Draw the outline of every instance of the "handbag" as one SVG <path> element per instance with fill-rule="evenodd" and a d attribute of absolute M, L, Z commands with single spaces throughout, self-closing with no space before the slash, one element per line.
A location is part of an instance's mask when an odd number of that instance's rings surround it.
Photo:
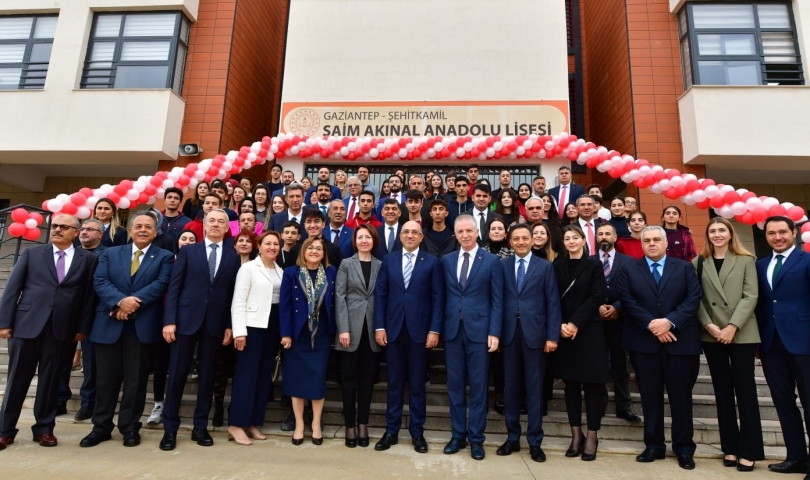
<path fill-rule="evenodd" d="M 279 352 L 276 357 L 275 360 L 275 366 L 274 371 L 272 377 L 272 382 L 274 382 L 277 380 L 282 362 L 281 353 Z"/>

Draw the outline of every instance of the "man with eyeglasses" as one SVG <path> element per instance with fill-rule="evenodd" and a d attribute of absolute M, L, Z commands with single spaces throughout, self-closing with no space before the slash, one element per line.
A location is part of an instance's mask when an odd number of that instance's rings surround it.
<path fill-rule="evenodd" d="M 632 196 L 628 196 L 624 198 L 625 212 L 625 216 L 629 219 L 630 215 L 638 210 L 637 200 Z"/>
<path fill-rule="evenodd" d="M 543 219 L 544 203 L 543 199 L 535 197 L 531 197 L 526 201 L 525 206 L 528 226 L 541 222 L 545 223 L 549 230 L 550 234 L 550 239 L 553 249 L 558 252 L 562 251 L 563 247 L 562 234 L 559 226 L 551 224 Z"/>
<path fill-rule="evenodd" d="M 28 247 L 19 258 L 10 276 L 0 303 L 0 338 L 8 339 L 8 375 L 0 416 L 0 451 L 13 443 L 18 432 L 16 426 L 34 374 L 38 371 L 34 408 L 33 441 L 47 447 L 57 446 L 57 439 L 53 434 L 56 416 L 60 366 L 71 361 L 75 351 L 75 344 L 87 337 L 92 327 L 94 304 L 93 275 L 98 259 L 95 254 L 74 247 L 73 243 L 79 232 L 80 224 L 77 218 L 63 213 L 52 216 L 50 227 L 50 244 Z"/>

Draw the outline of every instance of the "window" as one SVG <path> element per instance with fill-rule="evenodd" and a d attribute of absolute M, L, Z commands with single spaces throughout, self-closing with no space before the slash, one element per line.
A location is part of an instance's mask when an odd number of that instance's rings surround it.
<path fill-rule="evenodd" d="M 693 84 L 714 85 L 803 85 L 804 81 L 795 26 L 790 4 L 785 2 L 753 3 L 690 3 L 679 13 L 678 20 L 685 89 Z"/>
<path fill-rule="evenodd" d="M 0 90 L 35 89 L 43 89 L 48 68 L 57 21 L 57 16 L 2 16 L 0 20 Z"/>
<path fill-rule="evenodd" d="M 165 13 L 125 13 L 97 14 L 94 20 L 81 85 L 82 89 L 109 89 L 172 88 L 176 93 L 181 94 L 190 25 L 188 20 L 179 12 Z"/>

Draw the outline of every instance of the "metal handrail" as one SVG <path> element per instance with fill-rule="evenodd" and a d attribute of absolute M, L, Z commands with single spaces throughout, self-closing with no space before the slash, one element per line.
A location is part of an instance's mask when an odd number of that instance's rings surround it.
<path fill-rule="evenodd" d="M 15 237 L 9 236 L 6 239 L 6 221 L 7 215 L 12 211 L 18 208 L 23 208 L 29 212 L 33 211 L 41 214 L 47 219 L 51 212 L 35 206 L 26 204 L 19 204 L 17 205 L 8 207 L 0 210 L 0 247 L 9 242 L 16 242 L 15 249 L 13 253 L 0 256 L 0 261 L 4 260 L 8 258 L 12 258 L 12 268 L 17 262 L 23 243 L 27 246 L 43 244 L 47 243 L 47 238 L 48 228 L 47 221 L 44 221 L 42 225 L 38 226 L 38 229 L 43 230 L 46 235 L 46 241 L 33 241 L 25 240 L 21 237 Z"/>

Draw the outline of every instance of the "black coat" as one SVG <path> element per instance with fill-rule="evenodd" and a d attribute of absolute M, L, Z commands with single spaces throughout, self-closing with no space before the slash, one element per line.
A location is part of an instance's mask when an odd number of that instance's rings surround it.
<path fill-rule="evenodd" d="M 610 378 L 607 352 L 599 309 L 605 298 L 606 283 L 602 263 L 597 259 L 588 257 L 580 259 L 573 275 L 569 275 L 569 261 L 566 255 L 557 259 L 553 264 L 561 297 L 562 319 L 563 323 L 572 323 L 579 328 L 575 339 L 561 338 L 555 356 L 554 366 L 555 378 L 584 383 L 607 383 Z"/>

